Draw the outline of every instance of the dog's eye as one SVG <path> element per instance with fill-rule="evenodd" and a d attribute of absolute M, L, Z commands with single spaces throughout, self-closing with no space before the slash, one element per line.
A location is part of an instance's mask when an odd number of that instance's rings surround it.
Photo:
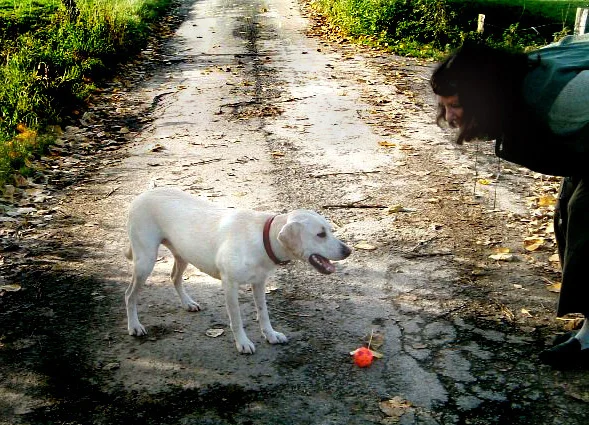
<path fill-rule="evenodd" d="M 327 235 L 325 231 L 323 231 L 317 234 L 317 236 L 321 238 L 325 238 Z"/>

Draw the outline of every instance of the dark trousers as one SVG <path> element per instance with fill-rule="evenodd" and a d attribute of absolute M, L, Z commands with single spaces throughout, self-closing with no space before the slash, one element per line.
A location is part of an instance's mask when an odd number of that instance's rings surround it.
<path fill-rule="evenodd" d="M 580 313 L 589 316 L 589 178 L 565 177 L 562 182 L 554 217 L 554 227 L 562 271 L 562 283 L 557 312 L 558 317 L 571 313 Z"/>

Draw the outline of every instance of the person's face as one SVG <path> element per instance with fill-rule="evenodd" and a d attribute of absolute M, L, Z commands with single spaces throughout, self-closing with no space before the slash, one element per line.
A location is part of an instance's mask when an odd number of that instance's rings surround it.
<path fill-rule="evenodd" d="M 438 96 L 438 100 L 439 104 L 443 106 L 445 110 L 445 119 L 452 128 L 459 128 L 462 126 L 463 108 L 460 103 L 459 99 L 457 95 L 450 96 Z"/>

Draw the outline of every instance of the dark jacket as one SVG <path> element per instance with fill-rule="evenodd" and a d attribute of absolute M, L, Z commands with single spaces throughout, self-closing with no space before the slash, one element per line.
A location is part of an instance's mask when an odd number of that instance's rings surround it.
<path fill-rule="evenodd" d="M 582 71 L 589 70 L 589 35 L 564 37 L 561 41 L 529 53 L 530 69 L 522 84 L 521 104 L 514 108 L 515 116 L 506 119 L 511 125 L 503 130 L 503 135 L 496 140 L 496 154 L 501 158 L 544 174 L 566 176 L 586 174 L 589 166 L 589 115 L 587 119 L 587 124 L 579 130 L 567 135 L 557 135 L 550 129 L 548 115 L 555 100 L 565 86 Z"/>

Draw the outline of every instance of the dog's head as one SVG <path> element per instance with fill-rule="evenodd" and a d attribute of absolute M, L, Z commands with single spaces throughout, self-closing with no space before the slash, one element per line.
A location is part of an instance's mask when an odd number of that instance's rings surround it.
<path fill-rule="evenodd" d="M 324 274 L 329 274 L 335 272 L 335 267 L 329 260 L 341 260 L 347 258 L 351 253 L 351 249 L 333 235 L 331 226 L 324 217 L 312 211 L 306 210 L 297 210 L 288 214 L 286 223 L 279 232 L 277 239 L 284 249 L 303 261 L 307 261 L 319 271 Z"/>

